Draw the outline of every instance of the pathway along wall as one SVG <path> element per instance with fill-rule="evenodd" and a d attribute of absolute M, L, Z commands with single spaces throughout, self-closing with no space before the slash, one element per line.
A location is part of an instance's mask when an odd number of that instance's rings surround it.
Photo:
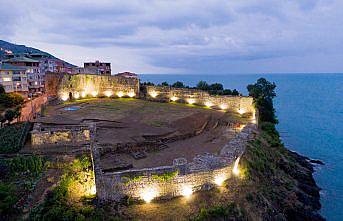
<path fill-rule="evenodd" d="M 256 126 L 253 124 L 248 124 L 236 137 L 223 147 L 219 155 L 208 154 L 195 157 L 192 162 L 188 162 L 183 158 L 175 159 L 172 166 L 165 166 L 153 168 L 137 169 L 133 169 L 117 172 L 102 172 L 100 165 L 100 154 L 94 141 L 91 142 L 91 149 L 94 163 L 94 167 L 96 182 L 96 186 L 98 199 L 106 201 L 118 201 L 124 197 L 129 197 L 136 199 L 144 200 L 148 202 L 153 199 L 166 198 L 189 195 L 196 191 L 212 189 L 214 185 L 219 185 L 231 176 L 234 163 L 243 153 L 247 144 L 248 140 L 252 139 Z M 96 137 L 93 133 L 96 130 L 92 130 L 91 137 Z"/>
<path fill-rule="evenodd" d="M 243 113 L 251 113 L 255 114 L 255 110 L 252 97 L 242 96 L 218 95 L 217 96 L 211 95 L 208 92 L 196 89 L 180 88 L 174 88 L 166 86 L 146 86 L 146 98 L 152 101 L 169 102 L 171 101 L 188 103 L 212 107 L 215 107 L 219 109 L 231 110 L 231 111 Z"/>

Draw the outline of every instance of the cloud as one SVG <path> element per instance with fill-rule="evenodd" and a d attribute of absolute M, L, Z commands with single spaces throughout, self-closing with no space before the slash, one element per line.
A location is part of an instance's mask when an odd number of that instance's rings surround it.
<path fill-rule="evenodd" d="M 298 0 L 284 1 L 262 0 L 231 1 L 221 0 L 195 0 L 183 1 L 179 0 L 153 1 L 143 0 L 121 1 L 102 0 L 98 1 L 64 0 L 57 1 L 37 0 L 28 0 L 24 2 L 0 0 L 0 38 L 42 48 L 66 58 L 70 61 L 80 65 L 82 60 L 103 58 L 113 63 L 113 70 L 130 69 L 130 64 L 135 72 L 180 72 L 195 73 L 201 71 L 221 73 L 240 72 L 257 72 L 264 66 L 268 72 L 284 70 L 294 72 L 314 70 L 308 67 L 312 57 L 313 61 L 320 62 L 322 66 L 316 65 L 318 71 L 327 68 L 328 72 L 341 71 L 343 66 L 326 64 L 327 59 L 319 59 L 327 57 L 338 59 L 343 53 L 342 48 L 343 30 L 341 30 L 343 2 L 336 0 Z M 282 67 L 272 65 L 273 61 L 277 61 Z M 11 8 L 12 14 L 3 8 Z M 8 15 L 12 19 L 5 19 Z"/>

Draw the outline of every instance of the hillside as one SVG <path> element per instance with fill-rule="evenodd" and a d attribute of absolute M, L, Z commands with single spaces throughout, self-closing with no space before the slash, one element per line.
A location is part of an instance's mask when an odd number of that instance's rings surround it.
<path fill-rule="evenodd" d="M 0 60 L 4 59 L 6 54 L 6 51 L 10 51 L 15 54 L 19 53 L 20 54 L 33 54 L 37 53 L 44 54 L 51 58 L 55 58 L 62 61 L 67 65 L 75 66 L 71 64 L 58 58 L 57 58 L 49 53 L 35 48 L 24 46 L 26 45 L 19 45 L 11 43 L 6 41 L 0 40 Z"/>

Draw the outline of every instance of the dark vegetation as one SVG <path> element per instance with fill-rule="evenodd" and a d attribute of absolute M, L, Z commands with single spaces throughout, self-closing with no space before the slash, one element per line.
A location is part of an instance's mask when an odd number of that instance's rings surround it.
<path fill-rule="evenodd" d="M 12 125 L 7 126 L 0 129 L 0 153 L 5 154 L 18 152 L 23 146 L 28 135 L 29 130 L 31 126 L 31 123 L 27 122 L 23 123 L 16 123 Z"/>
<path fill-rule="evenodd" d="M 36 156 L 18 156 L 10 158 L 1 158 L 0 161 L 0 220 L 14 220 L 25 206 L 24 202 L 29 193 L 34 189 L 37 180 L 44 169 L 45 160 L 41 158 Z"/>
<path fill-rule="evenodd" d="M 47 196 L 42 204 L 32 210 L 29 216 L 29 220 L 100 220 L 104 220 L 101 208 L 95 209 L 93 200 L 94 196 L 90 196 L 85 193 L 85 187 L 94 181 L 91 162 L 89 158 L 84 156 L 75 160 L 70 164 L 64 165 L 65 171 L 59 186 L 55 187 L 52 191 L 48 192 Z"/>
<path fill-rule="evenodd" d="M 240 208 L 239 209 L 235 203 L 230 202 L 227 205 L 215 206 L 209 209 L 204 208 L 200 210 L 199 214 L 195 216 L 192 220 L 197 221 L 205 221 L 230 220 L 235 220 L 239 221 L 242 220 L 246 220 L 244 216 L 243 212 Z"/>
<path fill-rule="evenodd" d="M 13 120 L 20 117 L 21 115 L 21 108 L 24 103 L 24 101 L 23 97 L 18 94 L 12 93 L 6 93 L 5 90 L 1 84 L 0 86 L 0 110 L 6 110 L 4 114 L 0 114 L 0 124 L 1 128 L 6 121 L 7 121 L 9 125 Z"/>
<path fill-rule="evenodd" d="M 278 121 L 275 114 L 275 110 L 273 106 L 273 99 L 276 95 L 275 91 L 276 85 L 275 83 L 271 83 L 269 82 L 264 78 L 259 78 L 255 84 L 251 84 L 247 86 L 247 88 L 249 92 L 249 96 L 252 96 L 254 99 L 254 103 L 259 112 L 259 121 L 262 122 L 269 122 L 274 124 L 278 123 Z"/>
<path fill-rule="evenodd" d="M 172 84 L 168 84 L 167 82 L 163 82 L 157 86 L 163 86 L 167 87 L 169 86 L 175 88 L 181 88 L 196 89 L 206 91 L 210 94 L 213 95 L 231 95 L 236 96 L 241 95 L 236 89 L 230 90 L 232 89 L 224 89 L 223 85 L 219 83 L 208 84 L 206 81 L 199 81 L 197 85 L 195 87 L 191 87 L 186 85 L 182 82 L 180 81 L 178 81 Z M 141 83 L 142 88 L 147 85 L 148 86 L 154 86 L 155 84 L 151 82 L 145 82 Z"/>

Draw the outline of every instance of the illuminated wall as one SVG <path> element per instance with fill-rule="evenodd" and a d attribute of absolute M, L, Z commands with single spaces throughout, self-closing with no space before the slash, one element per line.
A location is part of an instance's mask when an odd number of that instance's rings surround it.
<path fill-rule="evenodd" d="M 44 125 L 40 123 L 35 123 L 32 131 L 31 132 L 31 143 L 33 147 L 37 146 L 60 145 L 81 145 L 90 141 L 90 132 L 87 126 L 82 126 L 78 125 L 72 126 L 65 126 L 61 125 L 51 126 Z"/>
<path fill-rule="evenodd" d="M 135 78 L 129 78 L 114 76 L 88 75 L 90 74 L 78 74 L 74 75 L 57 73 L 47 73 L 45 81 L 46 83 L 46 93 L 50 96 L 56 96 L 62 100 L 68 100 L 71 96 L 73 99 L 77 99 L 85 97 L 97 97 L 101 96 L 108 97 L 135 97 L 139 95 L 139 80 Z"/>
<path fill-rule="evenodd" d="M 164 166 L 152 168 L 137 169 L 133 169 L 116 172 L 102 172 L 100 165 L 100 154 L 95 143 L 91 146 L 92 154 L 94 159 L 97 195 L 100 200 L 118 201 L 126 196 L 136 199 L 143 200 L 149 202 L 154 199 L 169 198 L 179 196 L 190 196 L 194 191 L 206 190 L 222 185 L 224 181 L 232 176 L 239 171 L 237 166 L 239 162 L 239 158 L 244 152 L 248 141 L 257 127 L 253 124 L 249 124 L 226 145 L 222 149 L 220 154 L 208 154 L 195 157 L 192 162 L 188 162 L 183 158 L 175 159 L 172 166 Z M 233 170 L 235 164 L 236 166 L 235 170 Z"/>
<path fill-rule="evenodd" d="M 210 95 L 208 92 L 195 89 L 180 88 L 176 88 L 157 86 L 146 86 L 147 90 L 147 97 L 149 100 L 162 101 L 166 102 L 167 101 L 183 102 L 193 104 L 206 106 L 221 109 L 230 110 L 242 113 L 255 113 L 255 109 L 253 103 L 253 98 L 244 96 L 219 96 Z"/>

